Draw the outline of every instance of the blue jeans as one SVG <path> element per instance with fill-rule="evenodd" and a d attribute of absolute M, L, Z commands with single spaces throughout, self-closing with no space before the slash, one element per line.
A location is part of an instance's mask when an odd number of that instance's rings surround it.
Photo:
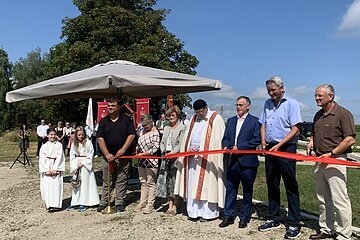
<path fill-rule="evenodd" d="M 268 192 L 269 208 L 268 207 L 269 214 L 268 219 L 276 222 L 280 222 L 281 220 L 279 212 L 280 208 L 280 181 L 282 177 L 283 179 L 285 188 L 288 202 L 288 224 L 291 226 L 300 226 L 300 222 L 301 218 L 300 213 L 300 200 L 299 195 L 298 184 L 296 178 L 296 161 L 291 159 L 278 157 L 274 156 L 266 155 L 265 160 L 266 181 L 267 181 Z M 296 153 L 296 143 L 289 143 L 280 148 L 279 151 L 287 152 Z M 268 147 L 269 149 L 276 144 L 269 144 Z"/>

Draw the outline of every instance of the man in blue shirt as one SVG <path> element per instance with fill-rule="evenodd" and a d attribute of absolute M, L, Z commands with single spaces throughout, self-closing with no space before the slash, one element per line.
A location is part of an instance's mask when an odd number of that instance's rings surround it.
<path fill-rule="evenodd" d="M 285 93 L 284 84 L 280 77 L 275 76 L 266 81 L 267 90 L 270 97 L 265 103 L 263 111 L 259 121 L 261 124 L 261 144 L 262 148 L 271 151 L 278 151 L 296 153 L 296 147 L 301 122 L 300 109 L 297 101 Z M 296 162 L 290 159 L 266 155 L 265 160 L 265 167 L 268 190 L 268 196 L 269 204 L 268 213 L 269 213 L 267 222 L 257 228 L 260 231 L 266 231 L 280 227 L 281 217 L 279 213 L 280 207 L 280 180 L 283 179 L 286 190 L 289 211 L 288 212 L 288 221 L 289 227 L 284 235 L 285 239 L 293 239 L 297 237 L 301 234 L 300 229 L 300 203 L 298 185 L 296 178 Z"/>

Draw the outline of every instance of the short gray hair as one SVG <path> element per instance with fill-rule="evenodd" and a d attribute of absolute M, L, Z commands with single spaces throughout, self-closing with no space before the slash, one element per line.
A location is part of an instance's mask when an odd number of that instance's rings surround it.
<path fill-rule="evenodd" d="M 143 115 L 142 117 L 141 115 L 140 121 L 141 125 L 145 126 L 149 125 L 153 126 L 154 125 L 152 116 L 150 115 Z"/>
<path fill-rule="evenodd" d="M 280 79 L 282 78 L 278 76 L 274 76 L 272 77 L 266 81 L 266 86 L 267 86 L 273 83 L 277 86 L 279 87 L 283 87 L 284 83 L 282 79 Z"/>
<path fill-rule="evenodd" d="M 323 88 L 326 90 L 326 94 L 328 94 L 332 93 L 334 98 L 335 96 L 335 90 L 333 86 L 329 84 L 323 84 L 319 85 L 316 89 Z"/>

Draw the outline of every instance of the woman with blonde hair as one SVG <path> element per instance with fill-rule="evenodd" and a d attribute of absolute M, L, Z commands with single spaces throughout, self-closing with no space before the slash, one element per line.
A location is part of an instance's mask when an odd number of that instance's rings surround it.
<path fill-rule="evenodd" d="M 174 188 L 177 169 L 177 158 L 166 158 L 161 163 L 156 189 L 156 193 L 157 197 L 168 198 L 168 210 L 164 213 L 170 216 L 173 216 L 177 214 L 177 206 L 178 198 L 175 197 L 174 192 Z M 161 153 L 166 156 L 168 154 L 174 154 L 180 152 L 180 148 L 184 135 L 186 126 L 182 124 L 181 125 L 180 120 L 181 112 L 178 106 L 175 105 L 167 110 L 166 113 L 167 118 L 169 119 L 170 125 L 165 127 L 160 145 Z"/>
<path fill-rule="evenodd" d="M 93 160 L 94 150 L 91 141 L 87 139 L 84 129 L 81 127 L 76 127 L 74 135 L 74 141 L 71 145 L 70 152 L 70 173 L 74 175 L 78 173 L 78 180 L 81 180 L 80 186 L 74 188 L 72 194 L 71 205 L 66 210 L 73 210 L 75 206 L 79 206 L 78 211 L 85 211 L 88 206 L 94 206 L 99 204 L 99 196 L 95 176 L 93 169 Z"/>

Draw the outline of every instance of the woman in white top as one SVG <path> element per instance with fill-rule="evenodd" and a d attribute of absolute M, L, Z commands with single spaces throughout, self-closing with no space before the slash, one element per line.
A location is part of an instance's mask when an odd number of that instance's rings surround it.
<path fill-rule="evenodd" d="M 167 211 L 164 213 L 173 216 L 177 214 L 177 199 L 174 195 L 174 188 L 177 169 L 177 158 L 169 158 L 162 161 L 160 166 L 156 189 L 156 196 L 163 198 L 168 198 L 168 202 L 169 206 Z M 166 111 L 166 115 L 170 122 L 170 126 L 165 127 L 162 139 L 160 143 L 160 148 L 163 155 L 179 153 L 180 149 L 181 143 L 183 139 L 185 131 L 186 126 L 180 123 L 180 118 L 181 112 L 178 106 L 173 106 Z"/>
<path fill-rule="evenodd" d="M 94 206 L 99 204 L 99 196 L 95 176 L 93 169 L 93 160 L 94 150 L 91 141 L 86 138 L 85 132 L 82 127 L 77 127 L 75 131 L 74 137 L 74 141 L 71 145 L 70 152 L 70 174 L 79 174 L 79 179 L 82 181 L 79 187 L 73 189 L 72 196 L 71 205 L 66 210 L 73 210 L 75 206 L 79 206 L 79 211 L 85 211 L 88 206 Z"/>

